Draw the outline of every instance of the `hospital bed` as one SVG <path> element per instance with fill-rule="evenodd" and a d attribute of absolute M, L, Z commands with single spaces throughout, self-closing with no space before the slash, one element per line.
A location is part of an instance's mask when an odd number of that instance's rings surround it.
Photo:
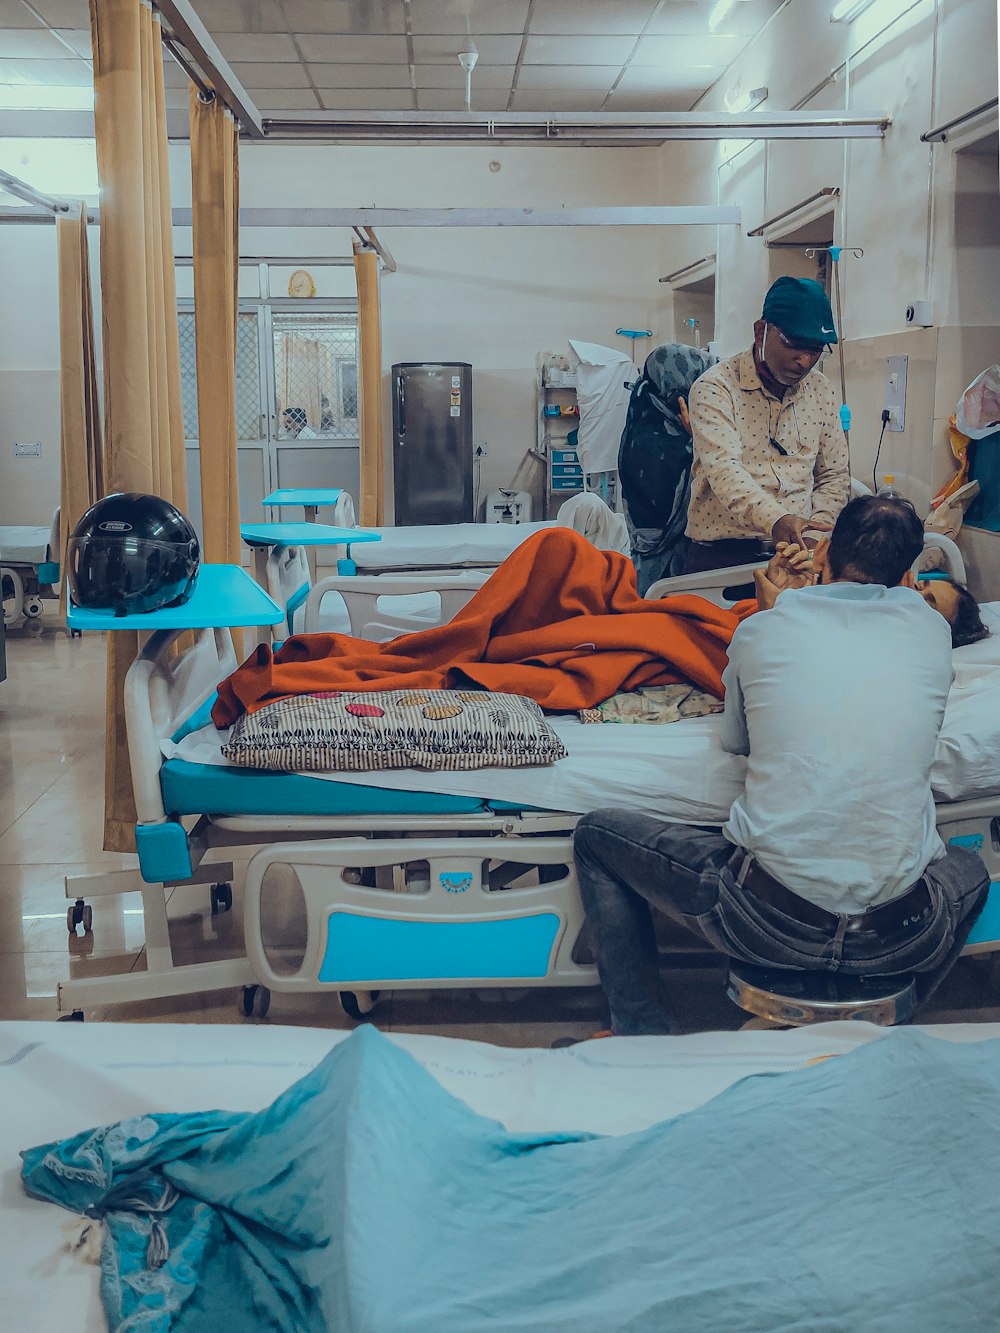
<path fill-rule="evenodd" d="M 107 1328 L 98 1293 L 99 1270 L 67 1252 L 67 1231 L 74 1219 L 65 1211 L 25 1196 L 18 1181 L 19 1150 L 147 1112 L 189 1113 L 211 1108 L 251 1112 L 265 1107 L 346 1038 L 343 1032 L 287 1026 L 104 1024 L 71 1028 L 37 1022 L 0 1022 L 0 1136 L 5 1195 L 0 1213 L 0 1264 L 6 1327 L 36 1333 L 99 1333 Z M 479 1114 L 497 1119 L 512 1133 L 588 1132 L 605 1135 L 632 1134 L 666 1118 L 691 1112 L 750 1074 L 787 1074 L 829 1055 L 843 1055 L 875 1041 L 893 1043 L 903 1034 L 862 1023 L 838 1023 L 790 1031 L 710 1032 L 678 1037 L 629 1038 L 587 1043 L 567 1050 L 511 1049 L 447 1037 L 399 1034 L 388 1039 L 412 1055 L 446 1090 Z M 999 1024 L 958 1024 L 924 1029 L 943 1042 L 969 1043 L 1000 1036 Z M 856 1243 L 868 1246 L 875 1239 L 861 1235 Z"/>
<path fill-rule="evenodd" d="M 21 526 L 0 526 L 0 579 L 2 586 L 4 624 L 14 624 L 24 616 L 32 620 L 43 613 L 43 598 L 58 598 L 60 575 L 59 559 L 60 541 L 60 511 L 57 507 L 50 525 L 45 527 Z"/>
<path fill-rule="evenodd" d="M 173 652 L 182 629 L 160 631 L 148 641 L 126 678 L 125 707 L 136 807 L 140 873 L 66 878 L 73 929 L 91 897 L 142 889 L 147 970 L 123 976 L 74 980 L 59 986 L 59 1009 L 238 986 L 246 1013 L 266 1010 L 270 992 L 334 991 L 352 1016 L 368 1011 L 381 990 L 447 987 L 575 986 L 597 984 L 596 970 L 575 950 L 583 919 L 573 871 L 571 832 L 581 813 L 617 804 L 676 821 L 721 825 L 742 785 L 745 761 L 721 751 L 717 717 L 690 718 L 668 726 L 630 725 L 624 747 L 620 728 L 588 725 L 566 715 L 551 719 L 569 754 L 551 767 L 428 773 L 414 769 L 305 775 L 231 767 L 220 753 L 225 736 L 209 720 L 216 685 L 237 666 L 228 631 L 203 627 L 186 653 Z M 1000 882 L 1000 602 L 983 608 L 992 637 L 955 651 L 956 675 L 932 773 L 943 839 L 981 851 L 995 881 Z M 216 849 L 255 849 L 243 885 L 246 957 L 175 965 L 170 947 L 165 890 L 169 886 L 213 883 L 213 908 L 231 903 L 232 862 L 213 862 Z M 973 951 L 1000 948 L 1000 901 L 995 894 L 969 940 Z"/>

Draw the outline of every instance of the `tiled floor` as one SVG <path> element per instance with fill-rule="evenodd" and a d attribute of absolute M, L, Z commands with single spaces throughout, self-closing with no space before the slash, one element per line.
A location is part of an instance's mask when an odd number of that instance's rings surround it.
<path fill-rule="evenodd" d="M 101 846 L 104 704 L 104 647 L 101 635 L 72 640 L 49 619 L 7 632 L 8 680 L 0 684 L 0 1019 L 56 1019 L 56 983 L 70 978 L 128 972 L 144 968 L 141 898 L 136 894 L 94 901 L 94 932 L 87 936 L 68 936 L 63 876 L 136 866 L 135 857 L 105 853 Z M 371 1019 L 386 1030 L 424 1031 L 521 1046 L 545 1046 L 557 1035 L 584 1036 L 606 1023 L 601 991 L 594 989 L 525 991 L 394 992 L 381 1000 Z M 239 875 L 246 863 L 237 866 L 234 912 L 212 917 L 206 886 L 174 891 L 169 904 L 172 943 L 178 963 L 241 953 Z M 723 964 L 704 956 L 668 967 L 665 976 L 671 1007 L 681 1031 L 738 1027 L 746 1017 L 725 998 Z M 989 960 L 962 959 L 922 1021 L 1000 1021 L 1000 987 Z M 185 998 L 96 1007 L 87 1013 L 87 1020 L 243 1023 L 232 989 Z M 353 1027 L 332 994 L 273 995 L 267 1022 L 330 1027 Z"/>

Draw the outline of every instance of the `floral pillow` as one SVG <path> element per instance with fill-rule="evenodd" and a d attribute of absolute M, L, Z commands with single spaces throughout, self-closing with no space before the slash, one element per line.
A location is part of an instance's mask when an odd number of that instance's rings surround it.
<path fill-rule="evenodd" d="M 461 690 L 396 690 L 375 692 L 336 691 L 295 696 L 278 700 L 239 718 L 221 752 L 232 763 L 248 767 L 288 771 L 367 771 L 407 767 L 436 770 L 461 770 L 492 766 L 512 767 L 549 765 L 566 756 L 566 749 L 535 702 L 517 695 Z"/>

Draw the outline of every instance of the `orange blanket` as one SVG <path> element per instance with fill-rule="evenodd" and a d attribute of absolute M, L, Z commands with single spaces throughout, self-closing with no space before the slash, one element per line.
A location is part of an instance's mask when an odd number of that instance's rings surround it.
<path fill-rule="evenodd" d="M 701 597 L 684 595 L 648 602 L 637 595 L 635 570 L 627 556 L 598 550 L 573 529 L 553 528 L 539 532 L 516 549 L 449 624 L 379 643 L 328 633 L 291 636 L 276 653 L 261 645 L 220 687 L 212 715 L 217 727 L 230 726 L 241 714 L 288 695 L 335 690 L 458 688 L 470 685 L 530 697 L 546 709 L 571 711 L 594 706 L 620 690 L 688 681 L 720 698 L 729 642 L 738 623 L 755 604 L 742 604 L 735 611 L 719 608 Z"/>

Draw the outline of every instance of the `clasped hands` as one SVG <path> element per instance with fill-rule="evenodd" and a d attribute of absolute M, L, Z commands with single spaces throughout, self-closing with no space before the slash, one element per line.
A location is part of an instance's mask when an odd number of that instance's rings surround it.
<path fill-rule="evenodd" d="M 773 606 L 779 593 L 787 588 L 798 588 L 816 584 L 817 575 L 813 565 L 813 557 L 811 549 L 797 543 L 777 542 L 774 554 L 765 569 L 755 569 L 753 575 L 759 609 L 768 609 Z"/>

